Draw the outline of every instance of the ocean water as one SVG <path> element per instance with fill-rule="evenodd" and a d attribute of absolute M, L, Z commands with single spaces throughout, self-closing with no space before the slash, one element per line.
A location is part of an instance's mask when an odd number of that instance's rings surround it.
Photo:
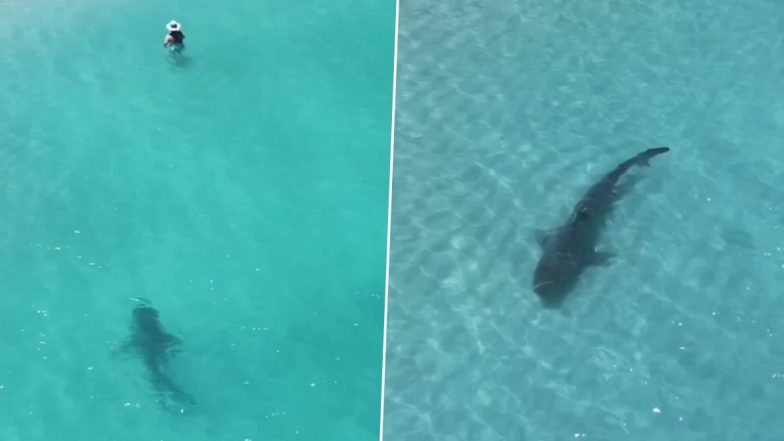
<path fill-rule="evenodd" d="M 384 429 L 385 441 L 530 440 L 784 440 L 784 299 L 784 208 L 782 139 L 784 132 L 784 2 L 768 0 L 716 2 L 659 0 L 597 1 L 401 1 Z M 559 310 L 544 309 L 530 287 L 539 252 L 535 230 L 558 227 L 591 184 L 622 161 L 648 148 L 663 145 L 673 149 L 636 173 L 636 183 L 617 207 L 598 246 L 617 255 L 609 266 L 589 269 Z"/>
<path fill-rule="evenodd" d="M 372 440 L 378 437 L 382 348 L 395 5 L 389 2 L 289 2 L 124 1 L 109 4 L 88 0 L 68 3 L 6 0 L 0 2 L 0 260 L 0 439 L 4 441 L 67 440 Z M 164 327 L 184 341 L 183 351 L 171 361 L 171 377 L 198 403 L 183 415 L 160 408 L 140 359 L 116 351 L 129 335 L 134 296 L 150 299 Z M 187 36 L 184 57 L 175 60 L 161 48 L 168 20 L 179 19 Z"/>

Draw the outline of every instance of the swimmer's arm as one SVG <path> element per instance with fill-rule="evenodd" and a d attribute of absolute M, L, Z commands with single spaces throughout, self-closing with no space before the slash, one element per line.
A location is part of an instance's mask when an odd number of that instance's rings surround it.
<path fill-rule="evenodd" d="M 163 46 L 165 47 L 169 45 L 172 42 L 173 38 L 169 35 L 167 35 L 164 40 Z"/>

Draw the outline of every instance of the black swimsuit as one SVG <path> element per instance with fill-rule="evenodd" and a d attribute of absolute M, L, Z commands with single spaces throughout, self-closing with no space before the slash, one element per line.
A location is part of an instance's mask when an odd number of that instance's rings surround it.
<path fill-rule="evenodd" d="M 172 38 L 171 40 L 171 44 L 182 45 L 184 44 L 184 40 L 185 38 L 184 34 L 180 31 L 176 30 L 178 31 L 171 31 L 168 35 Z"/>

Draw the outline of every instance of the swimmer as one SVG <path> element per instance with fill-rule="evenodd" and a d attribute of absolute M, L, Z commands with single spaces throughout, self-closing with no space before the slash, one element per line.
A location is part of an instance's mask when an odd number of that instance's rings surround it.
<path fill-rule="evenodd" d="M 180 52 L 184 47 L 184 42 L 185 36 L 181 29 L 181 24 L 174 20 L 171 20 L 166 27 L 169 33 L 165 36 L 163 47 L 169 47 L 176 52 Z"/>

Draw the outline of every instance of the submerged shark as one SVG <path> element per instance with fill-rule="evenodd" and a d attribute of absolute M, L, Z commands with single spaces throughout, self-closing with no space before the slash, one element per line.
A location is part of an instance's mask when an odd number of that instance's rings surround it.
<path fill-rule="evenodd" d="M 624 188 L 617 185 L 620 178 L 633 166 L 648 166 L 651 158 L 669 151 L 668 146 L 649 149 L 623 162 L 592 186 L 584 196 L 576 205 L 566 223 L 552 233 L 540 234 L 539 243 L 543 251 L 534 273 L 533 289 L 540 297 L 545 307 L 558 307 L 566 295 L 575 287 L 582 272 L 589 266 L 606 264 L 612 256 L 607 253 L 598 252 L 595 247 L 615 202 L 624 194 Z"/>
<path fill-rule="evenodd" d="M 133 352 L 141 356 L 152 384 L 159 395 L 159 403 L 165 407 L 183 413 L 186 407 L 195 405 L 193 398 L 179 387 L 169 376 L 166 372 L 166 364 L 179 349 L 182 344 L 181 340 L 165 331 L 160 323 L 158 311 L 151 307 L 148 301 L 141 299 L 135 299 L 140 303 L 132 310 L 131 337 L 123 346 L 123 350 L 127 352 Z"/>

